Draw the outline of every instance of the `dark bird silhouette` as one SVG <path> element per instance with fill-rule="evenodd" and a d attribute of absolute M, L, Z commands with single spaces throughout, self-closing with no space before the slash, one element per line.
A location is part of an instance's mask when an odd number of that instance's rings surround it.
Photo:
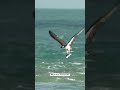
<path fill-rule="evenodd" d="M 85 35 L 86 40 L 86 44 L 85 44 L 87 52 L 90 54 L 91 53 L 90 46 L 91 42 L 92 43 L 94 36 L 95 38 L 96 33 L 106 22 L 120 7 L 120 4 L 116 6 L 106 14 L 100 18 L 93 24 L 92 24 L 86 33 L 86 37 Z"/>

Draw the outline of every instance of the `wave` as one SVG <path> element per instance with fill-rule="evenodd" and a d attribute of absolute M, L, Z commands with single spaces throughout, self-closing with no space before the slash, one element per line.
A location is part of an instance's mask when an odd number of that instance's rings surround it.
<path fill-rule="evenodd" d="M 85 72 L 75 72 L 82 75 L 85 75 Z"/>
<path fill-rule="evenodd" d="M 71 78 L 65 78 L 68 80 L 73 81 L 77 81 L 75 79 Z"/>
<path fill-rule="evenodd" d="M 80 63 L 74 62 L 75 63 L 68 62 L 71 64 L 76 65 L 80 65 L 84 63 Z"/>

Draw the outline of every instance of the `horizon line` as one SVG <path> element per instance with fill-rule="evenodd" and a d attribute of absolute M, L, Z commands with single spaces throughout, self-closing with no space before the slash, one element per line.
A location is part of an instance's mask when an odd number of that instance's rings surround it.
<path fill-rule="evenodd" d="M 85 10 L 85 8 L 34 8 L 37 9 L 80 9 Z"/>

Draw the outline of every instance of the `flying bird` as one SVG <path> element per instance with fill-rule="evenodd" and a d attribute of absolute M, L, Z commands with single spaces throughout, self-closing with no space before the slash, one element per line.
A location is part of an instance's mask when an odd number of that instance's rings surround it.
<path fill-rule="evenodd" d="M 71 53 L 70 53 L 72 48 L 71 47 L 71 46 L 79 35 L 80 35 L 80 32 L 81 34 L 84 29 L 83 29 L 77 33 L 72 37 L 68 43 L 64 43 L 66 42 L 64 40 L 60 38 L 55 34 L 51 31 L 49 31 L 50 36 L 61 44 L 61 48 L 64 48 L 66 51 L 66 57 L 67 59 L 70 55 L 71 57 Z"/>
<path fill-rule="evenodd" d="M 96 33 L 101 27 L 102 26 L 103 26 L 108 19 L 120 8 L 120 4 L 118 5 L 113 8 L 111 9 L 113 10 L 111 10 L 106 14 L 100 18 L 93 24 L 92 24 L 86 33 L 85 37 L 86 39 L 86 43 L 85 44 L 87 52 L 90 54 L 92 53 L 90 49 L 90 46 L 92 42 L 94 37 L 95 37 Z"/>

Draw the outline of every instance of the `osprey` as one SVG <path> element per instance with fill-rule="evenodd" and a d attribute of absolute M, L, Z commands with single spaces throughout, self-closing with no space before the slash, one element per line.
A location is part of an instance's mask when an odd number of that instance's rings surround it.
<path fill-rule="evenodd" d="M 85 43 L 88 54 L 93 54 L 91 51 L 90 46 L 92 42 L 94 37 L 95 37 L 96 33 L 106 22 L 120 7 L 120 4 L 119 4 L 113 8 L 111 9 L 113 10 L 111 10 L 106 14 L 100 18 L 94 23 L 92 24 L 86 33 L 85 38 L 86 36 L 86 43 Z"/>
<path fill-rule="evenodd" d="M 78 36 L 79 34 L 80 36 L 80 33 L 85 29 L 82 29 L 82 30 L 75 34 L 66 45 L 65 41 L 60 38 L 55 34 L 51 31 L 49 31 L 50 36 L 60 43 L 61 44 L 61 48 L 64 48 L 66 51 L 66 58 L 67 58 L 72 54 L 70 53 L 72 48 L 71 47 L 71 46 L 75 40 Z"/>

